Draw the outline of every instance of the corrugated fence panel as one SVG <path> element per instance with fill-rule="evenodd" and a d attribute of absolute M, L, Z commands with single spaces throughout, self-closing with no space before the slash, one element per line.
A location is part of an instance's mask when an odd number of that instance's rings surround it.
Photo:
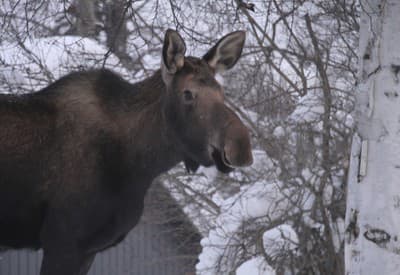
<path fill-rule="evenodd" d="M 102 253 L 98 253 L 88 275 L 183 275 L 194 274 L 197 256 L 201 249 L 200 244 L 200 236 L 188 221 L 180 208 L 161 184 L 157 181 L 150 189 L 146 197 L 144 214 L 139 223 L 127 236 L 125 240 L 117 246 Z M 0 275 L 39 275 L 42 253 L 25 250 L 0 252 Z"/>
<path fill-rule="evenodd" d="M 42 251 L 34 252 L 26 250 L 22 250 L 18 251 L 7 251 L 0 254 L 0 275 L 39 275 L 40 264 L 42 257 Z"/>
<path fill-rule="evenodd" d="M 170 238 L 168 232 L 163 225 L 144 223 L 140 223 L 137 227 L 133 229 L 124 241 L 117 246 L 110 249 L 97 255 L 89 274 L 90 275 L 173 275 L 186 274 L 186 272 L 194 271 L 193 261 L 189 261 L 183 259 L 182 254 L 179 250 L 174 240 Z M 36 252 L 24 250 L 18 251 L 7 251 L 0 254 L 0 275 L 39 275 L 40 264 L 42 257 L 42 251 Z"/>

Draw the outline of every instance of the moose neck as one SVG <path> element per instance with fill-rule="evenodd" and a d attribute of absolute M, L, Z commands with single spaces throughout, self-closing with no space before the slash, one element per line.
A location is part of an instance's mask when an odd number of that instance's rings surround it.
<path fill-rule="evenodd" d="M 161 72 L 157 71 L 154 75 L 133 85 L 136 91 L 134 98 L 129 102 L 133 105 L 129 108 L 135 111 L 129 132 L 131 144 L 131 148 L 136 148 L 131 152 L 135 167 L 138 167 L 136 173 L 144 177 L 151 179 L 170 169 L 182 160 L 179 141 L 168 125 L 163 111 L 165 99 L 167 92 L 161 77 Z"/>

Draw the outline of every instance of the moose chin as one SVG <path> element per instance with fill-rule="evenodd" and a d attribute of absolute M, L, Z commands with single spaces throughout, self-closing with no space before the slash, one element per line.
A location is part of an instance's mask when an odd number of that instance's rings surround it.
<path fill-rule="evenodd" d="M 43 249 L 44 255 L 40 275 L 86 275 L 96 253 L 119 243 L 137 223 L 142 213 L 144 196 L 153 179 L 182 161 L 189 172 L 195 171 L 200 165 L 212 166 L 224 173 L 253 164 L 249 132 L 238 116 L 224 103 L 224 91 L 215 79 L 215 74 L 233 67 L 240 57 L 245 39 L 245 33 L 241 31 L 231 33 L 223 37 L 201 58 L 185 56 L 186 45 L 177 31 L 167 30 L 162 50 L 161 67 L 154 75 L 135 84 L 129 83 L 113 72 L 103 69 L 70 73 L 38 92 L 24 95 L 0 95 L 0 247 Z"/>

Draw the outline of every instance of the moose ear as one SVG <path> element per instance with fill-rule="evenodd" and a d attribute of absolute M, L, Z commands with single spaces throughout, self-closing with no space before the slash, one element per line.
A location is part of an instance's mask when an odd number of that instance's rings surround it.
<path fill-rule="evenodd" d="M 162 72 L 163 78 L 165 82 L 170 76 L 174 74 L 182 68 L 184 64 L 184 57 L 186 49 L 185 43 L 180 35 L 175 30 L 168 29 L 166 32 L 162 52 Z"/>
<path fill-rule="evenodd" d="M 229 69 L 233 67 L 240 57 L 241 55 L 245 40 L 245 31 L 237 31 L 229 34 L 220 39 L 215 46 L 210 49 L 202 58 L 217 72 L 221 72 Z"/>

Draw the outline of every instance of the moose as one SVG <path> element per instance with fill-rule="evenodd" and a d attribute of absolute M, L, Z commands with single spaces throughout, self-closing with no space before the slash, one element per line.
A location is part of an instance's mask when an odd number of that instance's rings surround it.
<path fill-rule="evenodd" d="M 150 77 L 134 84 L 129 83 L 112 71 L 105 69 L 73 72 L 61 78 L 38 92 L 21 95 L 1 94 L 0 100 L 0 247 L 15 249 L 25 248 L 38 249 L 43 248 L 43 260 L 41 266 L 41 275 L 86 275 L 97 252 L 104 250 L 119 243 L 138 222 L 144 206 L 144 197 L 153 179 L 183 161 L 188 171 L 193 172 L 201 165 L 208 167 L 215 165 L 220 172 L 227 173 L 238 167 L 250 166 L 253 162 L 249 131 L 234 111 L 225 105 L 223 89 L 215 79 L 216 73 L 232 68 L 241 56 L 246 34 L 242 31 L 233 32 L 223 37 L 201 58 L 185 56 L 186 46 L 178 32 L 168 29 L 165 35 L 162 49 L 161 68 Z"/>

